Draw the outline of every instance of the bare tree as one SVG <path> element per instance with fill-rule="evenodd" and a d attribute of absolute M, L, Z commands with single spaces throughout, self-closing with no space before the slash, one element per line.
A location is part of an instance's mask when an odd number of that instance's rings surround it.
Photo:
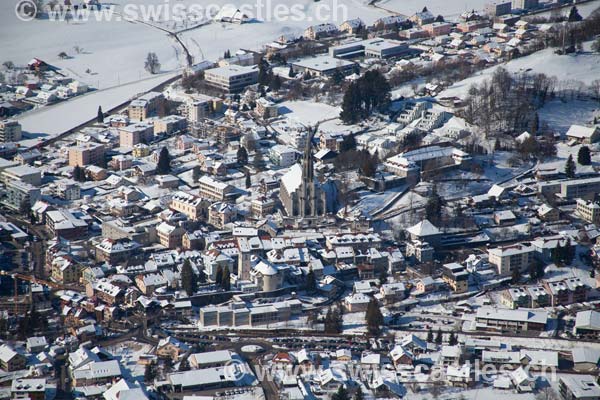
<path fill-rule="evenodd" d="M 145 68 L 149 73 L 153 74 L 157 74 L 160 70 L 161 65 L 155 52 L 149 52 L 147 56 L 145 63 Z"/>

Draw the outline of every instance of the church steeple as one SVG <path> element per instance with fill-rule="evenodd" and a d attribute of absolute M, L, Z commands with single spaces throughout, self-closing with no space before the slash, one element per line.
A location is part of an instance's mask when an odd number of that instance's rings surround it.
<path fill-rule="evenodd" d="M 302 181 L 300 189 L 300 193 L 299 216 L 303 217 L 314 216 L 318 216 L 317 193 L 317 189 L 314 174 L 314 167 L 311 149 L 312 149 L 312 139 L 318 127 L 314 128 L 308 128 L 308 129 L 302 163 Z"/>

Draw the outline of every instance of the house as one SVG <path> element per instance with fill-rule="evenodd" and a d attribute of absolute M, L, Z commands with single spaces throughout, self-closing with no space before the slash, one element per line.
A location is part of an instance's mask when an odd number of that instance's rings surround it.
<path fill-rule="evenodd" d="M 415 357 L 411 351 L 399 345 L 397 345 L 390 351 L 389 356 L 393 363 L 396 368 L 402 365 L 413 365 Z"/>
<path fill-rule="evenodd" d="M 547 222 L 551 222 L 556 221 L 560 219 L 560 211 L 556 208 L 546 204 L 542 204 L 536 211 L 537 215 L 542 221 Z"/>
<path fill-rule="evenodd" d="M 79 282 L 79 268 L 77 264 L 70 256 L 66 255 L 62 255 L 55 258 L 51 261 L 52 279 L 57 282 L 64 284 L 71 284 Z"/>
<path fill-rule="evenodd" d="M 510 373 L 510 377 L 512 382 L 516 388 L 518 392 L 531 392 L 535 387 L 535 378 L 533 378 L 529 370 L 521 366 L 515 370 Z"/>
<path fill-rule="evenodd" d="M 575 335 L 579 335 L 593 337 L 597 337 L 600 332 L 600 312 L 592 310 L 588 310 L 586 311 L 581 311 L 576 314 L 576 318 L 574 327 L 573 332 Z"/>
<path fill-rule="evenodd" d="M 333 24 L 327 23 L 320 24 L 311 26 L 304 31 L 303 36 L 304 38 L 312 40 L 316 40 L 325 37 L 334 35 L 338 33 L 338 28 Z"/>
<path fill-rule="evenodd" d="M 365 28 L 365 25 L 363 21 L 359 18 L 355 18 L 355 19 L 346 20 L 340 25 L 339 30 L 341 32 L 345 32 L 351 35 L 354 35 L 358 33 L 363 29 Z"/>
<path fill-rule="evenodd" d="M 576 199 L 576 214 L 580 217 L 585 221 L 596 225 L 600 225 L 600 204 L 594 201 L 590 201 L 582 199 Z"/>
<path fill-rule="evenodd" d="M 464 293 L 468 291 L 469 274 L 464 266 L 460 264 L 456 263 L 451 263 L 447 264 L 444 264 L 442 270 L 442 278 L 450 287 L 455 293 Z"/>
<path fill-rule="evenodd" d="M 190 347 L 186 344 L 174 338 L 174 337 L 169 336 L 159 341 L 156 352 L 157 356 L 163 358 L 171 358 L 175 362 L 185 353 L 190 350 Z"/>
<path fill-rule="evenodd" d="M 594 372 L 598 371 L 598 363 L 600 359 L 600 350 L 594 348 L 588 347 L 577 347 L 572 350 L 573 369 L 578 372 Z"/>
<path fill-rule="evenodd" d="M 502 211 L 496 211 L 494 214 L 494 220 L 497 225 L 510 225 L 515 223 L 516 221 L 516 217 L 514 213 L 510 210 L 504 210 Z"/>
<path fill-rule="evenodd" d="M 208 223 L 216 227 L 216 228 L 223 229 L 228 224 L 232 222 L 236 219 L 237 215 L 237 211 L 235 207 L 231 204 L 223 202 L 218 202 L 212 204 L 209 208 L 209 214 Z"/>
<path fill-rule="evenodd" d="M 10 372 L 25 369 L 27 360 L 26 357 L 12 347 L 7 344 L 3 344 L 0 348 L 0 368 L 6 372 Z"/>
<path fill-rule="evenodd" d="M 445 377 L 446 381 L 450 386 L 467 388 L 473 386 L 475 382 L 472 367 L 468 364 L 458 366 L 456 365 L 447 365 Z"/>
<path fill-rule="evenodd" d="M 569 129 L 566 134 L 567 138 L 575 141 L 579 143 L 588 144 L 597 143 L 600 139 L 600 127 L 597 126 L 589 127 L 578 125 L 572 125 Z"/>
<path fill-rule="evenodd" d="M 461 345 L 456 345 L 450 346 L 445 344 L 442 348 L 439 361 L 442 365 L 447 366 L 451 365 L 458 366 L 460 365 L 463 357 L 464 349 Z"/>
<path fill-rule="evenodd" d="M 45 337 L 43 336 L 33 336 L 26 339 L 26 346 L 27 350 L 31 353 L 38 353 L 42 351 L 46 348 L 48 344 Z"/>
<path fill-rule="evenodd" d="M 189 363 L 192 368 L 200 369 L 205 368 L 210 368 L 221 367 L 229 365 L 235 358 L 237 354 L 229 350 L 219 350 L 210 352 L 196 353 L 191 354 L 188 358 Z"/>
<path fill-rule="evenodd" d="M 163 222 L 156 227 L 156 231 L 158 238 L 160 244 L 167 248 L 171 249 L 175 249 L 182 245 L 182 238 L 186 231 L 178 225 L 172 225 L 166 222 Z"/>

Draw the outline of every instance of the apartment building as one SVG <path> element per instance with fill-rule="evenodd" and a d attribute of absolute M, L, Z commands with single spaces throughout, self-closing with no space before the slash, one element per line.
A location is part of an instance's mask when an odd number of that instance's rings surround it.
<path fill-rule="evenodd" d="M 233 205 L 223 202 L 218 202 L 212 204 L 209 208 L 209 217 L 208 222 L 212 225 L 219 229 L 223 229 L 228 224 L 236 219 L 237 215 L 237 211 Z"/>
<path fill-rule="evenodd" d="M 149 117 L 157 115 L 160 108 L 163 104 L 165 100 L 163 94 L 158 92 L 150 92 L 132 101 L 128 108 L 128 114 L 131 121 L 141 121 Z"/>
<path fill-rule="evenodd" d="M 258 81 L 258 70 L 254 67 L 235 65 L 230 65 L 221 67 L 205 70 L 205 81 L 211 85 L 226 92 L 238 92 L 250 85 L 256 84 Z"/>
<path fill-rule="evenodd" d="M 127 148 L 133 148 L 139 144 L 148 144 L 154 137 L 154 128 L 153 124 L 149 123 L 138 123 L 120 128 L 119 129 L 119 146 Z"/>
<path fill-rule="evenodd" d="M 17 142 L 21 140 L 22 136 L 22 131 L 21 124 L 14 120 L 0 120 L 0 143 L 4 143 Z"/>
<path fill-rule="evenodd" d="M 596 224 L 596 225 L 600 224 L 600 204 L 593 201 L 589 201 L 581 199 L 576 199 L 576 214 L 584 220 L 589 223 Z"/>
<path fill-rule="evenodd" d="M 187 127 L 187 121 L 185 117 L 181 116 L 174 115 L 170 115 L 163 118 L 154 121 L 154 134 L 156 135 L 165 134 L 170 135 L 176 132 L 184 131 Z"/>
<path fill-rule="evenodd" d="M 27 183 L 19 181 L 11 181 L 6 184 L 6 189 L 4 195 L 2 198 L 2 203 L 14 210 L 21 210 L 22 205 L 26 205 L 28 208 L 33 206 L 37 201 L 41 199 L 41 194 L 40 189 L 33 186 Z"/>
<path fill-rule="evenodd" d="M 528 290 L 523 288 L 515 287 L 503 291 L 501 295 L 501 304 L 511 309 L 526 308 L 531 306 L 531 296 Z"/>
<path fill-rule="evenodd" d="M 174 194 L 171 199 L 169 206 L 172 210 L 179 212 L 185 215 L 190 219 L 194 221 L 205 219 L 206 217 L 204 210 L 204 206 L 202 198 L 194 195 L 180 191 Z"/>
<path fill-rule="evenodd" d="M 600 400 L 600 387 L 595 376 L 589 375 L 560 376 L 558 386 L 561 397 L 566 400 Z"/>
<path fill-rule="evenodd" d="M 88 144 L 81 145 L 69 148 L 69 166 L 79 166 L 96 165 L 101 163 L 104 161 L 105 153 L 105 147 L 101 144 L 88 143 Z"/>
<path fill-rule="evenodd" d="M 270 149 L 269 156 L 270 160 L 276 165 L 282 167 L 288 167 L 292 165 L 296 162 L 298 155 L 298 151 L 288 146 L 279 144 L 274 146 Z"/>
<path fill-rule="evenodd" d="M 222 107 L 222 100 L 220 99 L 199 94 L 187 100 L 182 109 L 182 114 L 190 123 L 194 124 L 200 122 L 214 112 L 219 112 Z"/>
<path fill-rule="evenodd" d="M 234 188 L 232 186 L 220 181 L 218 181 L 210 177 L 205 175 L 199 179 L 200 189 L 200 195 L 204 198 L 217 201 L 224 201 L 232 193 Z"/>
<path fill-rule="evenodd" d="M 447 35 L 451 32 L 453 26 L 449 23 L 443 22 L 435 22 L 427 24 L 421 26 L 422 29 L 427 32 L 429 36 L 434 37 L 438 36 Z"/>
<path fill-rule="evenodd" d="M 469 274 L 464 266 L 460 264 L 456 263 L 450 263 L 448 264 L 444 264 L 442 270 L 442 278 L 450 287 L 455 293 L 464 293 L 468 291 L 468 282 Z"/>
<path fill-rule="evenodd" d="M 562 280 L 552 281 L 544 281 L 544 287 L 549 294 L 550 304 L 553 307 L 585 302 L 587 298 L 590 288 L 586 285 L 583 282 L 580 278 L 575 277 Z"/>
<path fill-rule="evenodd" d="M 46 212 L 46 226 L 53 237 L 59 237 L 70 240 L 83 238 L 87 236 L 88 230 L 88 223 L 74 215 L 71 211 L 65 210 L 55 210 Z"/>
<path fill-rule="evenodd" d="M 169 249 L 176 249 L 177 247 L 181 247 L 183 235 L 185 234 L 185 230 L 179 226 L 173 225 L 163 222 L 156 227 L 156 231 L 158 238 L 159 243 L 165 247 Z"/>
<path fill-rule="evenodd" d="M 490 264 L 496 267 L 498 275 L 503 276 L 510 276 L 515 269 L 522 271 L 526 270 L 534 259 L 535 248 L 530 244 L 517 244 L 509 246 L 494 248 L 488 250 L 489 260 Z"/>

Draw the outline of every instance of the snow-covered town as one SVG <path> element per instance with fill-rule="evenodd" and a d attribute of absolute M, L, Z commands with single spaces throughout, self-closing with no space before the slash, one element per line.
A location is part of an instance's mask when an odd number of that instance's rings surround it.
<path fill-rule="evenodd" d="M 290 400 L 435 399 L 600 400 L 600 0 L 429 1 L 425 0 L 287 0 L 265 6 L 304 16 L 292 19 L 249 11 L 248 4 L 218 0 L 210 13 L 200 13 L 195 1 L 130 0 L 7 0 L 0 3 L 0 399 L 205 400 Z M 179 13 L 132 13 L 154 7 L 175 8 Z"/>

